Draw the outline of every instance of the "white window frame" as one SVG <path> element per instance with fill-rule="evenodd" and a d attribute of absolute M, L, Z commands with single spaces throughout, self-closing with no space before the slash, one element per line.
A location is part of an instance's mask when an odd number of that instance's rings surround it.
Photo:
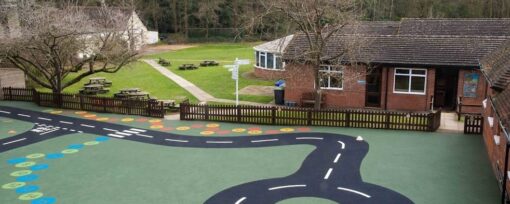
<path fill-rule="evenodd" d="M 341 88 L 335 87 L 331 87 L 331 78 L 329 75 L 328 80 L 328 87 L 321 87 L 323 86 L 319 87 L 324 90 L 344 90 L 344 66 L 341 66 L 341 70 L 340 71 L 336 70 L 333 71 L 332 69 L 333 65 L 322 65 L 319 67 L 324 68 L 322 67 L 327 67 L 328 70 L 324 70 L 320 69 L 319 72 L 320 74 L 321 72 L 334 73 L 339 73 L 342 75 L 341 80 L 342 81 L 341 86 L 342 86 Z M 321 77 L 319 73 L 319 76 L 320 79 L 317 79 L 315 80 L 319 80 L 323 77 Z"/>
<path fill-rule="evenodd" d="M 428 71 L 427 69 L 415 68 L 395 68 L 394 71 L 393 92 L 399 94 L 421 95 L 426 95 L 427 91 Z M 397 91 L 396 88 L 396 80 L 397 76 L 408 76 L 409 78 L 409 88 L 407 92 L 401 91 Z M 414 92 L 411 90 L 412 86 L 411 87 L 413 77 L 423 77 L 425 78 L 424 91 L 422 92 Z M 397 73 L 397 70 L 409 70 L 409 74 L 401 74 Z M 425 74 L 413 74 L 413 70 L 416 70 L 425 71 Z"/>
<path fill-rule="evenodd" d="M 284 71 L 285 69 L 286 64 L 283 60 L 281 54 L 276 54 L 271 52 L 259 51 L 256 50 L 255 53 L 256 62 L 255 65 L 257 68 L 275 71 Z M 268 68 L 267 64 L 268 60 L 268 53 L 273 55 L 273 68 Z M 281 69 L 277 69 L 277 58 L 278 58 L 282 59 L 282 64 Z M 266 66 L 262 66 L 261 59 L 262 55 L 263 56 L 265 57 L 264 64 Z M 257 57 L 257 52 L 259 53 L 258 58 Z"/>

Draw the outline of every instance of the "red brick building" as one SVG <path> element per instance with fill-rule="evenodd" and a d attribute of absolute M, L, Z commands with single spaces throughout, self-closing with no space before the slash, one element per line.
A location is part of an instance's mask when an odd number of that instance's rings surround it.
<path fill-rule="evenodd" d="M 390 110 L 423 111 L 439 108 L 453 110 L 461 107 L 463 113 L 478 113 L 482 111 L 481 105 L 483 100 L 487 98 L 487 84 L 480 70 L 480 59 L 493 51 L 510 38 L 510 19 L 434 19 L 430 20 L 414 19 L 405 19 L 400 22 L 366 23 L 354 32 L 343 31 L 330 38 L 323 54 L 324 58 L 333 58 L 330 56 L 343 56 L 333 61 L 325 61 L 321 67 L 319 78 L 325 101 L 324 105 L 328 107 L 359 108 L 372 108 Z M 287 82 L 285 99 L 300 104 L 304 95 L 314 91 L 314 71 L 304 63 L 295 63 L 308 48 L 305 35 L 297 33 L 285 49 L 284 58 L 286 64 L 284 68 L 283 75 Z M 354 66 L 350 65 L 345 48 L 354 40 L 360 40 L 359 48 L 354 57 L 360 65 Z M 355 37 L 352 33 L 359 33 Z"/>

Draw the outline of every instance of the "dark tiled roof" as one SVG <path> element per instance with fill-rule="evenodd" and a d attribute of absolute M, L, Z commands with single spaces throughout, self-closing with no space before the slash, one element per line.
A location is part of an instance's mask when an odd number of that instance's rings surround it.
<path fill-rule="evenodd" d="M 495 109 L 498 113 L 501 118 L 500 119 L 502 123 L 506 125 L 507 128 L 510 128 L 510 88 L 508 88 L 499 94 L 494 98 L 493 98 Z"/>
<path fill-rule="evenodd" d="M 401 22 L 395 21 L 362 21 L 358 23 L 353 25 L 347 25 L 338 33 L 341 34 L 352 34 L 373 35 L 394 35 L 398 34 L 400 23 Z"/>
<path fill-rule="evenodd" d="M 324 59 L 328 59 L 337 56 L 342 56 L 340 60 L 347 61 L 353 61 L 348 59 L 354 59 L 359 62 L 386 64 L 391 64 L 433 66 L 454 66 L 477 67 L 481 58 L 494 50 L 504 42 L 507 38 L 489 37 L 479 37 L 425 36 L 364 36 L 342 35 L 334 35 L 329 40 L 326 47 L 323 52 Z M 288 60 L 300 59 L 304 60 L 304 54 L 308 49 L 308 44 L 304 34 L 297 34 L 287 48 L 284 58 Z M 345 47 L 357 47 L 355 53 L 345 54 Z"/>
<path fill-rule="evenodd" d="M 420 19 L 409 18 L 405 19 L 402 19 L 399 34 L 402 35 L 445 35 L 468 36 L 510 36 L 510 18 L 496 19 Z"/>
<path fill-rule="evenodd" d="M 507 41 L 501 46 L 493 52 L 488 55 L 482 59 L 482 69 L 487 77 L 491 87 L 502 90 L 506 88 L 510 83 L 510 41 Z"/>

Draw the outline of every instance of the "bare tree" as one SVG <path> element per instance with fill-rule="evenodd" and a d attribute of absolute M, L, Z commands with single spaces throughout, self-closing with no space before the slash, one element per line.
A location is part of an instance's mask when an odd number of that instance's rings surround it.
<path fill-rule="evenodd" d="M 41 86 L 50 89 L 56 94 L 60 94 L 66 88 L 93 74 L 101 72 L 114 73 L 136 59 L 137 53 L 135 49 L 136 45 L 141 38 L 137 31 L 130 29 L 129 20 L 132 10 L 127 9 L 111 8 L 104 6 L 92 9 L 69 5 L 59 8 L 41 4 L 27 5 L 21 7 L 19 12 L 20 26 L 20 33 L 14 36 L 4 35 L 0 36 L 0 58 L 8 62 L 25 73 L 28 77 Z"/>
<path fill-rule="evenodd" d="M 220 5 L 224 3 L 224 0 L 204 0 L 198 4 L 198 9 L 194 15 L 202 21 L 206 31 L 206 35 L 205 36 L 207 40 L 209 37 L 209 29 L 211 25 L 216 26 L 218 23 L 219 17 L 217 13 L 220 9 Z"/>

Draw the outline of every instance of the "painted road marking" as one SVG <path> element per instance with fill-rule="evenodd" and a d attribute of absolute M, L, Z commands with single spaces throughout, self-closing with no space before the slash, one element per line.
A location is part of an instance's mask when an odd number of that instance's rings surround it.
<path fill-rule="evenodd" d="M 186 143 L 190 141 L 185 140 L 181 140 L 169 139 L 165 139 L 166 141 L 175 142 Z"/>
<path fill-rule="evenodd" d="M 297 184 L 299 185 L 292 185 L 280 186 L 269 188 L 268 189 L 269 191 L 281 189 L 290 188 L 306 188 L 306 185 L 302 184 Z"/>
<path fill-rule="evenodd" d="M 324 178 L 324 180 L 328 180 L 332 172 L 333 168 L 329 168 Z"/>
<path fill-rule="evenodd" d="M 124 138 L 124 136 L 113 134 L 108 134 L 108 136 L 119 138 Z"/>
<path fill-rule="evenodd" d="M 341 141 L 338 141 L 338 143 L 340 143 L 342 147 L 342 149 L 345 149 L 345 143 Z"/>
<path fill-rule="evenodd" d="M 322 140 L 325 138 L 315 137 L 299 137 L 295 139 L 299 140 Z"/>
<path fill-rule="evenodd" d="M 206 143 L 213 144 L 230 144 L 234 142 L 232 141 L 206 141 Z"/>
<path fill-rule="evenodd" d="M 339 160 L 341 156 L 341 153 L 338 153 L 334 160 L 335 165 L 337 163 L 338 163 Z"/>
<path fill-rule="evenodd" d="M 26 138 L 22 138 L 17 140 L 6 142 L 7 143 L 3 143 L 3 145 L 6 145 L 18 142 L 26 140 Z"/>
<path fill-rule="evenodd" d="M 0 111 L 0 113 L 11 114 L 11 112 L 5 111 Z"/>
<path fill-rule="evenodd" d="M 66 128 L 61 128 L 64 130 L 69 130 Z"/>
<path fill-rule="evenodd" d="M 29 117 L 30 118 L 32 116 L 23 114 L 16 114 L 19 116 L 25 117 Z"/>
<path fill-rule="evenodd" d="M 107 128 L 103 128 L 103 130 L 105 130 L 114 132 L 118 132 L 119 131 Z"/>
<path fill-rule="evenodd" d="M 234 203 L 236 204 L 240 204 L 247 199 L 247 197 L 243 197 L 241 198 Z"/>
<path fill-rule="evenodd" d="M 77 130 L 71 129 L 70 130 L 70 131 L 75 132 Z"/>
<path fill-rule="evenodd" d="M 268 139 L 266 140 L 256 140 L 250 141 L 253 143 L 269 142 L 279 141 L 278 140 L 280 139 Z"/>
<path fill-rule="evenodd" d="M 120 132 L 116 132 L 115 134 L 117 134 L 127 136 L 131 136 L 132 134 Z"/>
<path fill-rule="evenodd" d="M 95 128 L 95 126 L 85 124 L 82 124 L 80 125 L 84 127 Z"/>
<path fill-rule="evenodd" d="M 38 119 L 48 121 L 52 121 L 52 119 L 42 117 L 38 117 Z"/>
<path fill-rule="evenodd" d="M 78 133 L 83 133 L 83 131 L 78 131 Z"/>
<path fill-rule="evenodd" d="M 73 122 L 63 121 L 59 121 L 60 123 L 67 124 L 71 124 L 72 126 Z"/>
<path fill-rule="evenodd" d="M 138 129 L 134 128 L 129 129 L 131 130 L 141 132 L 146 132 L 146 130 Z"/>
<path fill-rule="evenodd" d="M 153 136 L 141 134 L 139 133 L 137 133 L 136 136 L 138 136 L 150 138 L 155 138 Z"/>
<path fill-rule="evenodd" d="M 41 135 L 43 135 L 51 133 L 59 130 L 59 128 L 55 128 L 51 130 L 40 134 Z"/>
<path fill-rule="evenodd" d="M 371 198 L 371 196 L 367 194 L 363 193 L 362 192 L 347 188 L 340 187 L 336 188 L 339 190 L 351 192 L 365 197 L 367 198 Z"/>
<path fill-rule="evenodd" d="M 139 132 L 132 131 L 126 130 L 121 131 L 124 132 L 134 134 L 138 134 Z"/>

